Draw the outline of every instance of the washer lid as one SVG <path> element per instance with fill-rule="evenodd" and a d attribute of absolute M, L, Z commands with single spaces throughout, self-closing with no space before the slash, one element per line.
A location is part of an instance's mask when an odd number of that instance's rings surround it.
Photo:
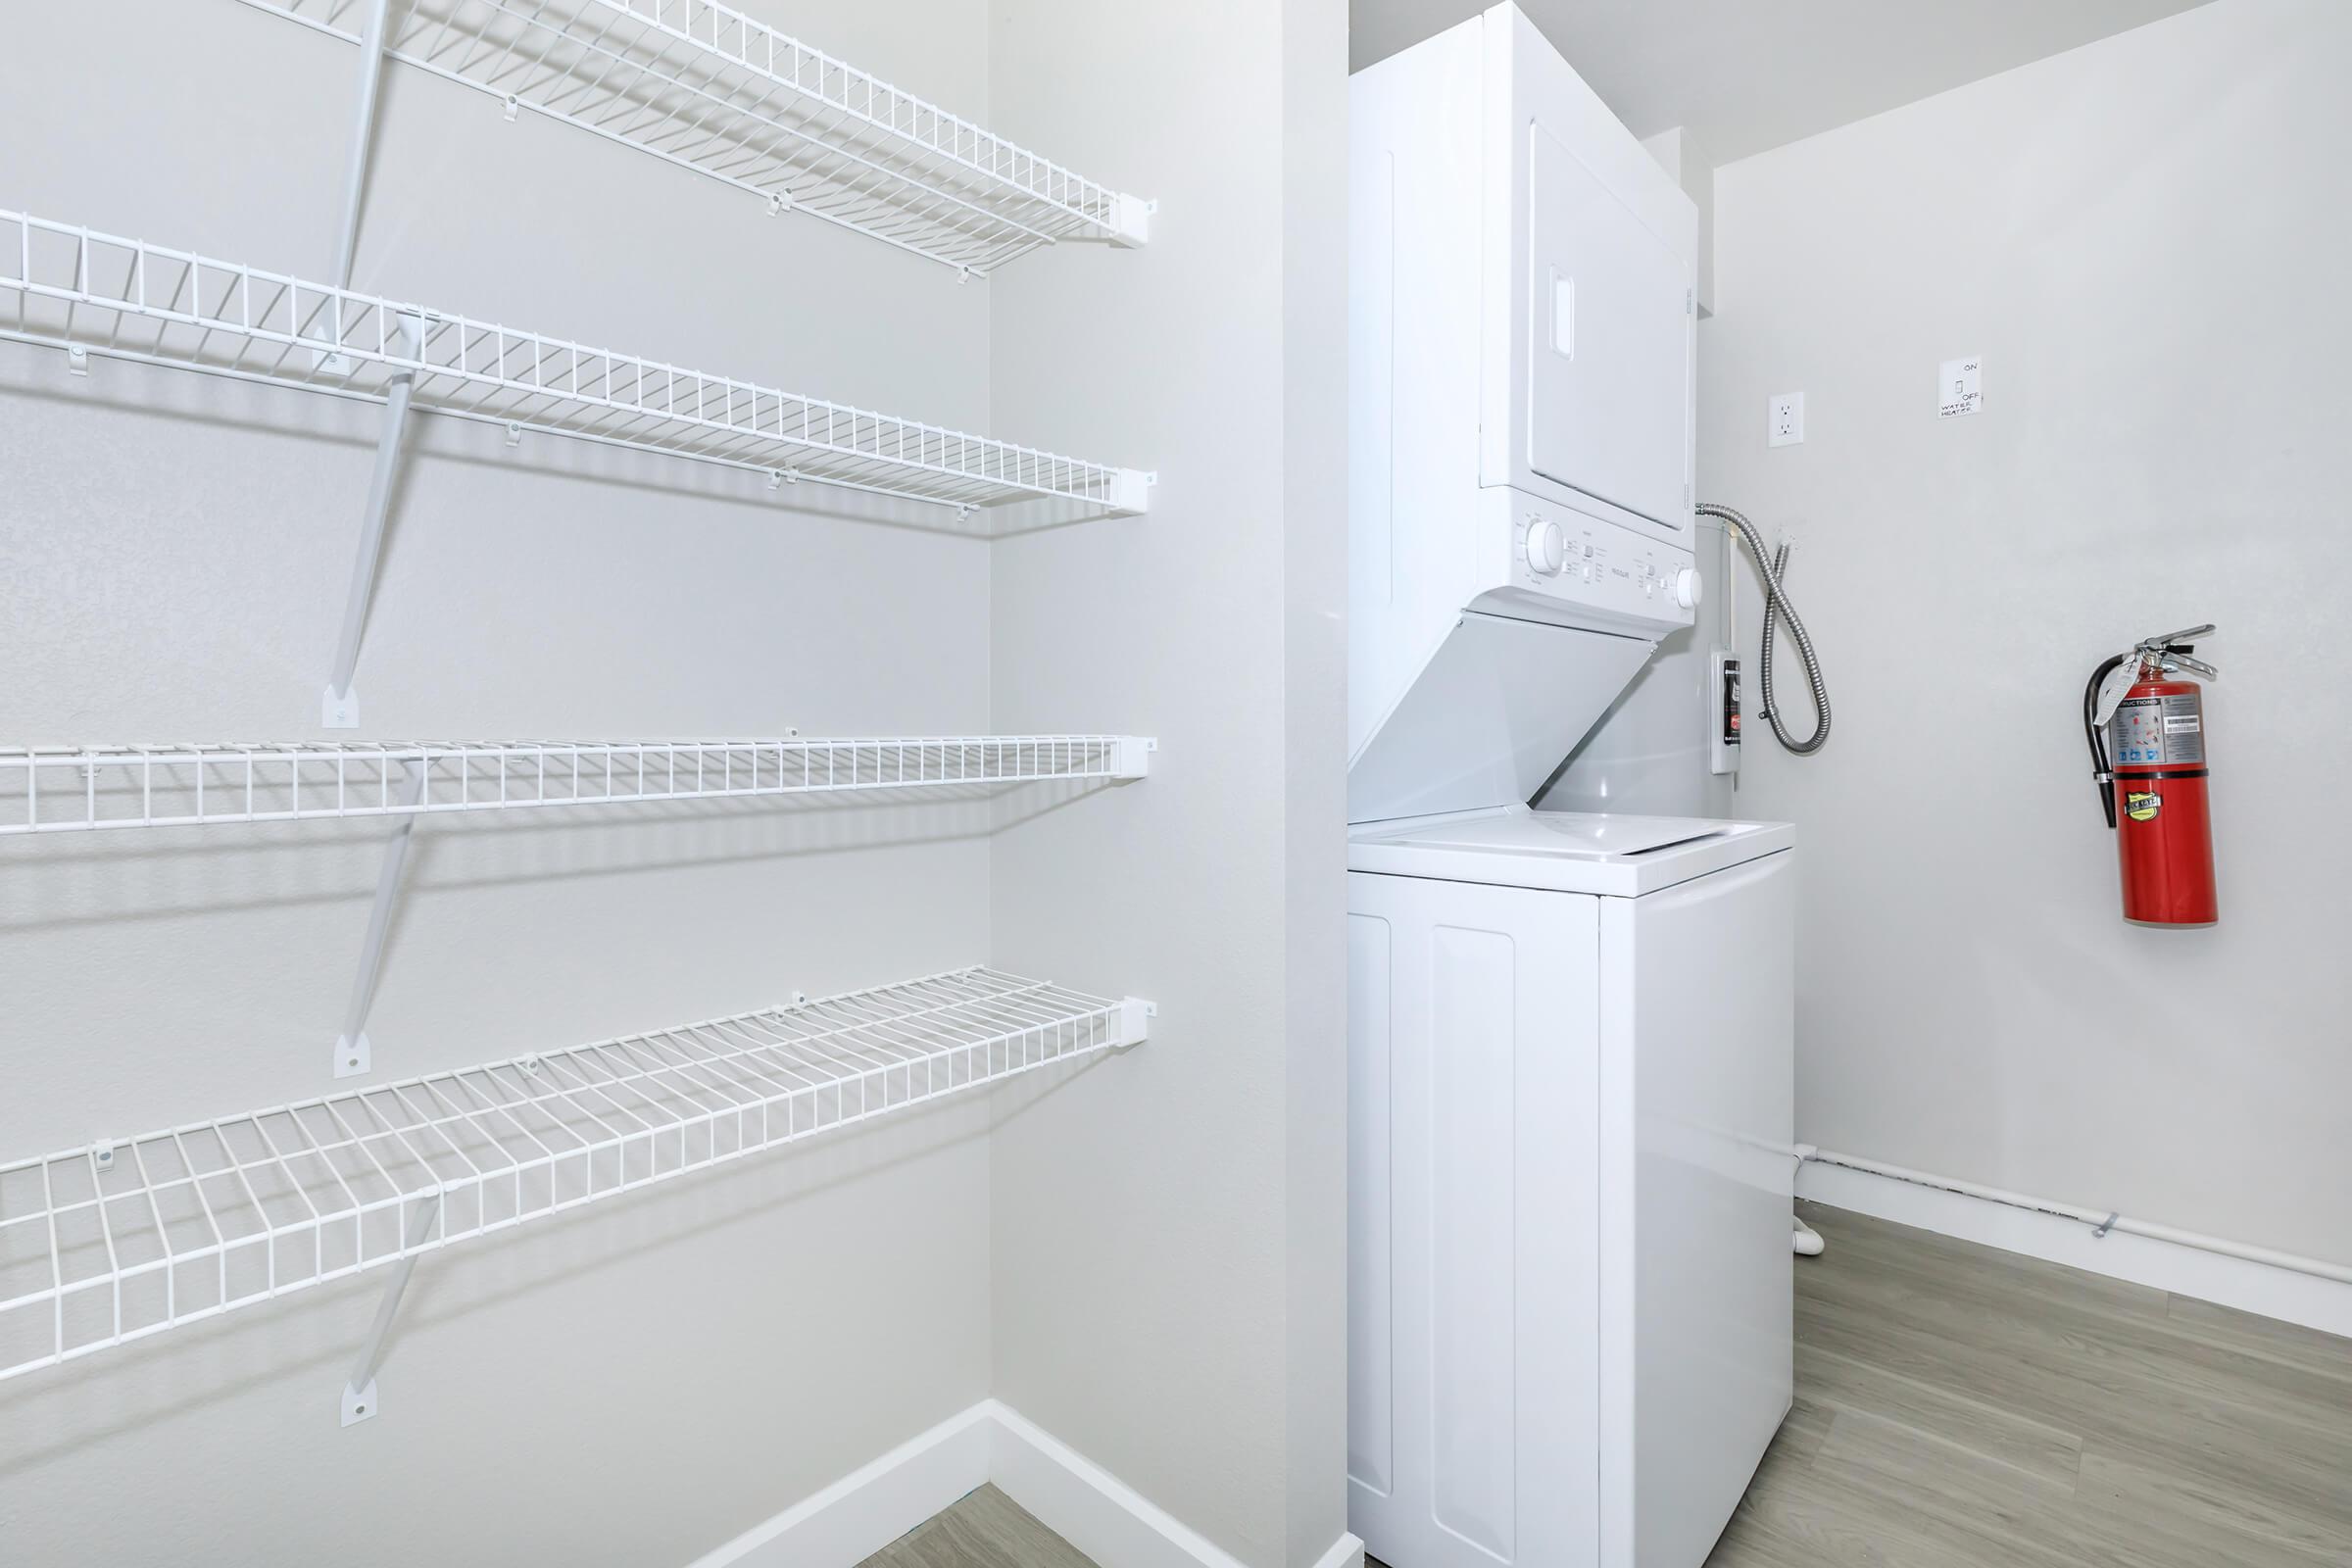
<path fill-rule="evenodd" d="M 1522 815 L 1434 828 L 1414 837 L 1416 842 L 1445 843 L 1527 852 L 1618 856 L 1642 854 L 1718 835 L 1738 825 L 1717 821 L 1615 814 L 1530 811 Z"/>
<path fill-rule="evenodd" d="M 1795 835 L 1788 825 L 1725 820 L 1543 811 L 1512 808 L 1361 825 L 1350 833 L 1350 870 L 1616 896 L 1636 896 L 1791 847 Z"/>

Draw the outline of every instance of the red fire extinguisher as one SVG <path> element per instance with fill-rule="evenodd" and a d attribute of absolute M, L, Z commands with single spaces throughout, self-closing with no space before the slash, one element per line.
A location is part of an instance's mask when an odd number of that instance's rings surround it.
<path fill-rule="evenodd" d="M 2218 670 L 2193 657 L 2194 640 L 2214 632 L 2207 624 L 2146 640 L 2098 666 L 2084 693 L 2084 724 L 2108 826 L 2117 831 L 2125 919 L 2136 924 L 2177 927 L 2213 925 L 2218 913 L 2208 797 L 2208 755 L 2200 685 L 2181 670 L 2213 678 Z"/>

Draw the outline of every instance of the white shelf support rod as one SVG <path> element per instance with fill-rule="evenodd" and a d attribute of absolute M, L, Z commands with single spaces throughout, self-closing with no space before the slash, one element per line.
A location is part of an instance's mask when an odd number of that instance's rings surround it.
<path fill-rule="evenodd" d="M 392 491 L 411 407 L 415 372 L 403 368 L 392 377 L 339 639 L 322 704 L 321 724 L 328 728 L 358 728 L 358 708 L 352 684 L 379 561 Z M 422 318 L 405 313 L 396 318 L 400 357 L 414 362 L 422 353 Z"/>
<path fill-rule="evenodd" d="M 388 0 L 369 0 L 364 24 L 356 115 L 346 173 L 345 199 L 335 260 L 335 281 L 346 289 L 350 285 L 356 257 L 356 235 L 363 204 L 376 113 L 387 28 Z"/>
<path fill-rule="evenodd" d="M 379 875 L 370 913 L 369 922 L 345 1014 L 344 1027 L 334 1046 L 333 1074 L 340 1079 L 371 1071 L 371 1042 L 364 1029 L 377 982 L 391 920 L 417 818 L 414 812 L 397 818 Z M 405 763 L 403 804 L 413 807 L 422 804 L 427 772 L 421 760 Z"/>
<path fill-rule="evenodd" d="M 417 1250 L 428 1237 L 442 1201 L 438 1193 L 426 1195 L 413 1213 L 404 1244 L 404 1252 L 388 1281 L 366 1344 L 341 1396 L 341 1424 L 346 1427 L 374 1417 L 378 1405 L 376 1380 L 390 1329 L 420 1254 Z"/>

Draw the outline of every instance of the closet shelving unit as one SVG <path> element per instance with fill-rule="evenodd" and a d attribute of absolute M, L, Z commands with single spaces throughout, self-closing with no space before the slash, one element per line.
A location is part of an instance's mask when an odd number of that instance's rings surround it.
<path fill-rule="evenodd" d="M 321 724 L 357 727 L 353 678 L 408 416 L 415 409 L 542 433 L 766 472 L 771 490 L 806 481 L 972 513 L 1012 503 L 1054 503 L 1056 516 L 1142 514 L 1156 477 L 353 291 L 348 287 L 386 57 L 608 139 L 976 276 L 1056 241 L 1145 244 L 1154 205 L 1089 180 L 727 8 L 701 0 L 243 0 L 359 46 L 357 94 L 331 285 L 13 212 L 0 212 L 0 337 L 62 349 L 74 374 L 108 357 L 375 402 L 386 410 Z M 0 1381 L 380 1266 L 391 1276 L 341 1402 L 346 1426 L 376 1413 L 375 1373 L 412 1270 L 423 1252 L 916 1104 L 1144 1041 L 1157 1007 L 973 967 L 880 988 L 379 1085 L 0 1165 Z M 341 1077 L 371 1069 L 366 1021 L 413 827 L 423 816 L 453 812 L 1143 778 L 1155 741 L 1117 735 L 802 740 L 197 744 L 0 751 L 0 836 L 376 816 L 394 824 L 333 1069 Z"/>
<path fill-rule="evenodd" d="M 142 828 L 177 828 L 357 817 L 394 820 L 342 1021 L 329 1057 L 335 1077 L 372 1072 L 374 1044 L 367 1030 L 416 824 L 423 816 L 462 812 L 803 796 L 980 789 L 1039 782 L 1109 783 L 1146 777 L 1157 741 L 1144 736 L 1032 736 L 590 742 L 263 743 L 0 750 L 0 837 Z"/>
<path fill-rule="evenodd" d="M 0 750 L 0 835 L 423 814 L 1004 785 L 1046 781 L 1123 781 L 1147 776 L 1153 740 L 1127 736 L 1004 736 L 992 737 L 564 742 L 284 743 Z"/>
<path fill-rule="evenodd" d="M 20 213 L 0 211 L 0 336 L 65 349 L 77 368 L 95 354 L 388 403 L 505 426 L 639 449 L 765 472 L 778 482 L 809 481 L 965 510 L 1048 497 L 1131 515 L 1148 510 L 1147 474 L 379 297 Z"/>
<path fill-rule="evenodd" d="M 954 1094 L 1144 1040 L 1151 1007 L 977 968 L 344 1093 L 0 1165 L 0 1381 L 389 1263 L 400 1270 L 345 1394 L 345 1423 L 373 1414 L 375 1362 L 407 1269 L 420 1253 Z"/>
<path fill-rule="evenodd" d="M 77 374 L 95 354 L 371 401 L 386 406 L 343 622 L 322 694 L 321 724 L 332 729 L 358 727 L 355 676 L 407 418 L 415 409 L 506 426 L 510 442 L 540 432 L 766 472 L 771 490 L 804 481 L 951 508 L 965 515 L 1009 502 L 1049 501 L 1105 516 L 1144 514 L 1154 476 L 466 318 L 15 212 L 0 211 L 0 336 L 63 349 Z"/>
<path fill-rule="evenodd" d="M 1070 239 L 1137 246 L 1147 242 L 1152 204 L 1082 176 L 734 10 L 703 0 L 245 0 L 251 5 L 501 99 L 510 119 L 527 109 L 748 191 L 776 209 L 802 211 L 977 275 L 1042 246 Z"/>

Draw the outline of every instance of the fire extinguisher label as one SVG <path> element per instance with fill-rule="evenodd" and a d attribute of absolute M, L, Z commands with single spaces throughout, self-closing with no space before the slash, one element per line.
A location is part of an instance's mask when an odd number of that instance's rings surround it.
<path fill-rule="evenodd" d="M 2154 792 L 2128 792 L 2126 805 L 2128 817 L 2134 822 L 2147 822 L 2155 819 L 2162 808 L 2162 796 Z"/>
<path fill-rule="evenodd" d="M 2201 705 L 2195 693 L 2129 699 L 2120 705 L 2111 723 L 2110 757 L 2115 765 L 2196 765 L 2205 761 L 2201 729 Z"/>

